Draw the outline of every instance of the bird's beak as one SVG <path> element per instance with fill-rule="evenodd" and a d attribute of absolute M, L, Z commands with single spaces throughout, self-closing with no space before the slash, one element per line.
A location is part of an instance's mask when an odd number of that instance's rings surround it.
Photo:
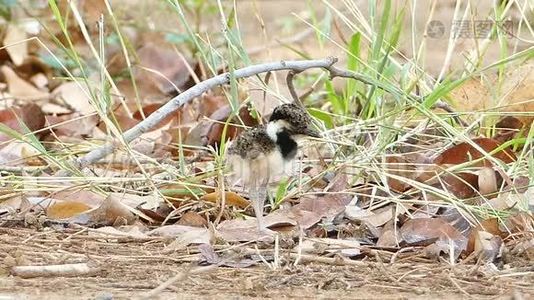
<path fill-rule="evenodd" d="M 321 138 L 322 137 L 320 133 L 320 132 L 315 129 L 310 125 L 308 127 L 303 130 L 302 134 L 308 136 L 317 138 Z"/>

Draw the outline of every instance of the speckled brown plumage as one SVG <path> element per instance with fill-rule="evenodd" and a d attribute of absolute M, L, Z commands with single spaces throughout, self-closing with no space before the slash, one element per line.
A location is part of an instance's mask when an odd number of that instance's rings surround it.
<path fill-rule="evenodd" d="M 232 154 L 239 155 L 241 158 L 250 160 L 255 159 L 261 154 L 266 154 L 276 149 L 277 145 L 272 139 L 270 139 L 263 126 L 259 126 L 248 130 L 243 132 L 232 144 L 228 150 L 228 153 L 232 155 Z"/>
<path fill-rule="evenodd" d="M 287 104 L 284 104 L 276 107 L 270 117 L 270 122 L 279 120 L 283 120 L 288 122 L 291 126 L 294 133 L 307 133 L 306 129 L 307 130 L 312 122 L 310 117 L 306 111 L 298 105 L 291 103 Z"/>

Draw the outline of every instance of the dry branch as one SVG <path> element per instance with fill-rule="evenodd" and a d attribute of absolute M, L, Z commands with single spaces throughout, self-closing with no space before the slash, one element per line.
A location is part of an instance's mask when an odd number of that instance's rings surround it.
<path fill-rule="evenodd" d="M 329 71 L 331 77 L 338 77 L 351 78 L 376 87 L 397 96 L 403 96 L 403 92 L 382 83 L 348 70 L 339 69 L 333 65 L 337 62 L 337 58 L 331 57 L 323 59 L 317 60 L 280 61 L 249 66 L 233 71 L 233 77 L 237 79 L 250 77 L 263 73 L 274 71 L 288 70 L 290 71 L 287 79 L 291 94 L 295 101 L 299 98 L 294 90 L 292 80 L 294 75 L 309 69 L 317 68 L 321 68 Z M 121 138 L 124 143 L 129 143 L 143 134 L 149 131 L 165 118 L 195 98 L 215 87 L 230 83 L 231 74 L 227 72 L 208 79 L 199 83 L 175 97 L 135 126 L 125 132 Z M 72 162 L 74 167 L 81 169 L 95 163 L 114 151 L 121 144 L 113 141 L 91 151 L 84 156 Z"/>
<path fill-rule="evenodd" d="M 294 87 L 293 82 L 293 78 L 297 73 L 298 72 L 292 70 L 288 72 L 286 79 L 287 86 L 295 104 L 300 105 L 298 106 L 303 106 L 303 104 L 301 102 L 300 98 L 297 93 Z"/>
<path fill-rule="evenodd" d="M 211 266 L 199 267 L 194 269 L 179 273 L 172 277 L 167 280 L 154 289 L 142 295 L 139 299 L 152 299 L 165 290 L 177 282 L 186 279 L 188 275 L 198 274 L 216 269 L 217 265 L 209 265 Z"/>
<path fill-rule="evenodd" d="M 180 94 L 172 99 L 145 119 L 124 133 L 122 138 L 125 143 L 129 143 L 151 129 L 166 117 L 196 97 L 200 96 L 204 93 L 217 86 L 228 84 L 231 78 L 230 73 L 224 73 L 201 82 Z M 324 59 L 318 60 L 283 61 L 254 65 L 239 69 L 233 72 L 233 76 L 237 79 L 249 77 L 270 71 L 291 70 L 298 72 L 314 68 L 320 68 L 329 69 L 338 59 L 331 57 Z M 88 153 L 74 163 L 74 167 L 82 169 L 87 166 L 92 164 L 109 154 L 119 145 L 115 142 L 109 142 L 104 145 Z"/>
<path fill-rule="evenodd" d="M 79 263 L 75 264 L 50 265 L 34 266 L 14 266 L 11 271 L 13 275 L 18 276 L 23 278 L 46 277 L 67 277 L 88 276 L 96 274 L 100 269 L 96 267 L 92 267 L 86 263 Z"/>

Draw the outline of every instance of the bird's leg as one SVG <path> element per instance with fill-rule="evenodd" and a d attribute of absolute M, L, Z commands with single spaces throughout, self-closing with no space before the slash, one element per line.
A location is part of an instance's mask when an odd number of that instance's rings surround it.
<path fill-rule="evenodd" d="M 263 212 L 265 198 L 266 196 L 266 186 L 256 183 L 251 186 L 250 193 L 250 197 L 252 201 L 253 207 L 257 221 L 258 230 L 261 234 L 267 232 L 267 227 L 265 227 Z"/>

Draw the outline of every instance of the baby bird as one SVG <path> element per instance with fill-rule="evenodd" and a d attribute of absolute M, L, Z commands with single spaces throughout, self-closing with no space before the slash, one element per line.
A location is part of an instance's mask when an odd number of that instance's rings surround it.
<path fill-rule="evenodd" d="M 283 173 L 286 165 L 296 157 L 298 147 L 297 140 L 301 137 L 307 136 L 314 137 L 320 137 L 320 133 L 312 127 L 311 118 L 303 108 L 295 104 L 284 104 L 275 108 L 267 124 L 244 131 L 228 148 L 228 161 L 233 170 L 242 181 L 244 186 L 248 187 L 260 233 L 266 233 L 267 229 L 263 222 L 263 208 L 265 199 L 267 195 L 267 187 L 273 177 Z"/>

